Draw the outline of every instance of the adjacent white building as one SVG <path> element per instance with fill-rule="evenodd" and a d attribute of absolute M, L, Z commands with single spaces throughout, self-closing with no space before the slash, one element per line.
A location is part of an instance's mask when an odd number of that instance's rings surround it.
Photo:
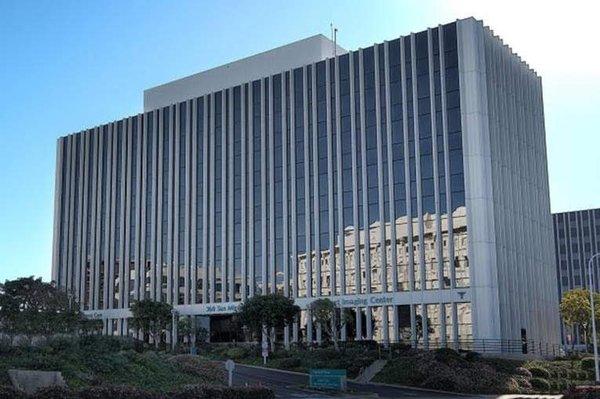
<path fill-rule="evenodd" d="M 127 334 L 130 302 L 144 297 L 170 302 L 182 316 L 194 316 L 212 330 L 214 340 L 219 338 L 219 323 L 249 296 L 276 291 L 293 298 L 304 309 L 298 321 L 279 334 L 285 342 L 323 339 L 321 328 L 313 325 L 307 306 L 316 298 L 327 297 L 356 311 L 356 324 L 341 331 L 343 339 L 403 340 L 424 346 L 457 343 L 467 347 L 483 340 L 503 351 L 522 340 L 546 345 L 560 343 L 552 222 L 550 211 L 541 78 L 482 22 L 469 18 L 349 52 L 319 35 L 147 90 L 143 113 L 58 139 L 53 279 L 77 294 L 85 311 L 103 319 L 108 333 Z"/>

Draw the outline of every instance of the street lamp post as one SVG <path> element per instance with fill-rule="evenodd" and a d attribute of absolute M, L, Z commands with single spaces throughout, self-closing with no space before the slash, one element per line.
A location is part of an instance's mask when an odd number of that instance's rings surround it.
<path fill-rule="evenodd" d="M 598 355 L 598 350 L 596 328 L 595 318 L 594 299 L 593 271 L 593 266 L 592 268 L 593 261 L 596 257 L 600 257 L 600 253 L 595 253 L 589 260 L 588 268 L 589 274 L 590 295 L 591 309 L 592 328 L 593 340 L 594 353 L 595 375 L 595 382 L 597 385 L 600 381 L 600 373 Z"/>

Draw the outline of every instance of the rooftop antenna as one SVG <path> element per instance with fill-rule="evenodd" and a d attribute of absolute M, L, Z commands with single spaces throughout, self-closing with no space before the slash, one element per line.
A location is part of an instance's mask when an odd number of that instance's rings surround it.
<path fill-rule="evenodd" d="M 334 27 L 333 23 L 330 23 L 331 33 L 331 37 L 334 44 L 333 47 L 333 53 L 334 59 L 337 55 L 337 35 L 338 29 L 335 27 Z"/>

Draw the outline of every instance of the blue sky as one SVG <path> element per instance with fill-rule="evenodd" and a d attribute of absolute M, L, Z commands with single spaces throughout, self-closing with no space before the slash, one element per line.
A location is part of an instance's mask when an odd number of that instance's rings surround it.
<path fill-rule="evenodd" d="M 56 137 L 141 112 L 143 90 L 159 84 L 318 33 L 328 34 L 331 21 L 339 28 L 338 43 L 348 49 L 354 49 L 463 17 L 472 16 L 483 19 L 543 76 L 552 210 L 560 211 L 600 206 L 600 131 L 597 122 L 600 106 L 600 54 L 592 52 L 600 38 L 594 19 L 600 11 L 593 2 L 570 1 L 567 9 L 545 2 L 487 1 L 315 1 L 293 2 L 271 1 L 56 1 L 0 0 L 0 281 L 18 276 L 37 275 L 48 279 L 50 275 Z"/>

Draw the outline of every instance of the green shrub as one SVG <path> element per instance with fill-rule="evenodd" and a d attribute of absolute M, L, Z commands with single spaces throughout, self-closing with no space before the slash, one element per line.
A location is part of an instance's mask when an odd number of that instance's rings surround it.
<path fill-rule="evenodd" d="M 252 387 L 239 387 L 229 388 L 213 386 L 195 385 L 188 385 L 173 391 L 168 394 L 169 399 L 274 399 L 275 397 L 272 390 L 260 386 Z"/>
<path fill-rule="evenodd" d="M 288 358 L 284 358 L 279 360 L 279 367 L 283 368 L 284 369 L 293 369 L 301 366 L 302 363 L 300 359 L 295 357 L 290 357 Z"/>
<path fill-rule="evenodd" d="M 48 338 L 44 346 L 48 348 L 57 353 L 60 353 L 69 351 L 71 352 L 76 351 L 79 347 L 79 339 L 77 336 L 73 336 L 64 334 L 58 334 Z"/>
<path fill-rule="evenodd" d="M 533 377 L 539 377 L 537 378 L 547 379 L 551 378 L 551 376 L 550 372 L 546 369 L 542 367 L 536 366 L 532 366 L 527 369 L 531 372 L 531 373 Z"/>
<path fill-rule="evenodd" d="M 113 353 L 121 351 L 134 349 L 134 343 L 131 338 L 114 336 L 100 335 L 90 335 L 81 337 L 79 343 L 80 347 L 87 352 L 100 353 Z"/>
<path fill-rule="evenodd" d="M 533 376 L 531 372 L 527 369 L 523 367 L 517 367 L 515 370 L 515 374 L 518 375 L 528 378 L 530 378 Z"/>
<path fill-rule="evenodd" d="M 246 387 L 224 388 L 222 392 L 222 399 L 275 399 L 275 393 L 270 389 L 265 387 L 259 386 L 252 387 Z"/>
<path fill-rule="evenodd" d="M 228 349 L 225 353 L 225 357 L 230 358 L 236 360 L 245 358 L 248 354 L 248 352 L 245 348 L 241 347 L 235 347 Z"/>
<path fill-rule="evenodd" d="M 20 391 L 17 390 L 10 386 L 0 386 L 0 399 L 25 399 L 26 395 Z"/>
<path fill-rule="evenodd" d="M 585 369 L 586 370 L 595 370 L 595 366 L 594 359 L 593 357 L 586 357 L 588 358 L 583 358 L 581 361 L 581 368 Z"/>
<path fill-rule="evenodd" d="M 425 379 L 420 385 L 425 388 L 448 391 L 461 392 L 468 392 L 472 391 L 469 380 L 464 378 L 457 373 L 450 371 L 445 372 L 438 372 L 434 373 Z"/>
<path fill-rule="evenodd" d="M 80 399 L 103 399 L 107 398 L 114 399 L 160 399 L 160 395 L 141 389 L 130 386 L 115 386 L 108 385 L 104 386 L 100 386 L 85 388 L 79 391 L 77 397 Z"/>
<path fill-rule="evenodd" d="M 441 348 L 434 351 L 434 357 L 436 361 L 442 362 L 447 364 L 453 362 L 458 362 L 463 360 L 460 354 L 456 351 L 452 349 L 448 348 Z"/>
<path fill-rule="evenodd" d="M 50 386 L 37 390 L 33 396 L 33 399 L 76 399 L 77 395 L 73 391 L 67 387 L 57 386 Z"/>
<path fill-rule="evenodd" d="M 405 352 L 411 349 L 412 348 L 411 345 L 403 342 L 397 342 L 399 343 L 394 343 L 390 344 L 390 350 L 400 353 Z"/>
<path fill-rule="evenodd" d="M 547 379 L 537 377 L 533 377 L 530 381 L 532 388 L 538 391 L 541 391 L 545 392 L 550 390 L 551 386 Z"/>
<path fill-rule="evenodd" d="M 467 351 L 465 355 L 465 360 L 472 362 L 475 361 L 479 360 L 481 358 L 481 354 L 477 352 L 473 351 Z"/>
<path fill-rule="evenodd" d="M 318 349 L 313 350 L 312 355 L 315 359 L 323 361 L 328 361 L 335 360 L 340 357 L 340 353 L 335 351 L 336 350 L 330 349 L 318 348 Z"/>
<path fill-rule="evenodd" d="M 562 398 L 569 399 L 595 399 L 600 398 L 600 386 L 570 386 L 564 392 L 564 397 Z"/>
<path fill-rule="evenodd" d="M 7 353 L 9 353 L 12 349 L 12 340 L 10 336 L 3 334 L 0 333 L 0 354 Z"/>

